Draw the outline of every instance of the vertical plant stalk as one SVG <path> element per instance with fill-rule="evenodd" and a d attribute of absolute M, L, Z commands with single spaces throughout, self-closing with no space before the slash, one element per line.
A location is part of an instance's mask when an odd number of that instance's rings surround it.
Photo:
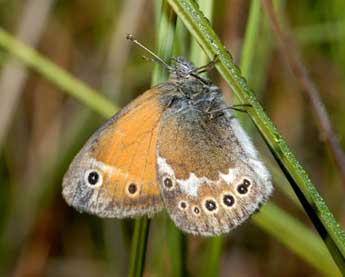
<path fill-rule="evenodd" d="M 147 217 L 141 217 L 143 218 L 136 219 L 130 256 L 129 273 L 129 277 L 138 277 L 143 275 L 146 255 L 146 251 L 149 231 L 150 221 Z M 161 58 L 166 59 L 171 56 L 174 37 L 176 20 L 176 16 L 175 14 L 168 4 L 166 0 L 163 0 L 159 21 L 158 32 L 158 36 L 157 53 Z M 156 64 L 152 76 L 151 86 L 155 85 L 165 80 L 166 78 L 166 74 L 164 74 L 160 65 Z"/>
<path fill-rule="evenodd" d="M 255 52 L 256 41 L 258 37 L 261 16 L 260 5 L 260 1 L 252 1 L 250 6 L 248 18 L 246 28 L 244 39 L 242 47 L 240 63 L 240 68 L 243 75 L 247 80 L 251 78 L 251 70 Z"/>
<path fill-rule="evenodd" d="M 217 236 L 208 239 L 207 244 L 205 248 L 205 255 L 204 255 L 206 259 L 203 259 L 203 263 L 200 267 L 200 271 L 199 273 L 201 277 L 204 276 L 206 277 L 211 276 L 221 276 L 220 271 L 221 260 L 222 252 L 223 248 L 224 236 Z"/>
<path fill-rule="evenodd" d="M 209 238 L 206 242 L 206 246 L 207 252 L 203 257 L 203 262 L 198 273 L 202 276 L 219 276 L 220 262 L 223 247 L 224 237 L 222 236 L 216 236 L 218 237 Z M 190 53 L 189 57 L 191 61 L 197 67 L 202 66 L 208 63 L 209 59 L 203 51 L 197 41 L 193 37 L 191 38 Z M 199 0 L 198 3 L 200 9 L 211 24 L 213 18 L 212 17 L 213 13 L 214 1 L 212 0 L 202 1 L 204 0 Z"/>
<path fill-rule="evenodd" d="M 131 248 L 129 268 L 129 277 L 138 277 L 143 275 L 143 273 L 145 262 L 146 252 L 148 237 L 150 223 L 150 219 L 146 217 L 142 217 L 135 220 L 134 232 L 132 240 L 132 244 Z"/>
<path fill-rule="evenodd" d="M 309 178 L 307 174 L 289 149 L 286 143 L 278 132 L 276 128 L 265 113 L 237 67 L 233 62 L 232 57 L 217 36 L 207 20 L 199 10 L 194 2 L 190 0 L 168 0 L 170 4 L 192 34 L 198 41 L 210 58 L 218 54 L 219 61 L 216 66 L 219 71 L 242 103 L 251 104 L 252 108 L 248 109 L 248 113 L 262 135 L 285 175 L 289 181 L 309 217 L 320 234 L 341 271 L 345 273 L 345 234 L 336 221 L 322 198 Z"/>
<path fill-rule="evenodd" d="M 297 48 L 289 35 L 286 25 L 285 29 L 280 25 L 271 0 L 262 0 L 262 4 L 269 20 L 277 41 L 280 53 L 284 57 L 287 64 L 293 74 L 299 83 L 302 89 L 301 92 L 305 98 L 309 103 L 317 122 L 321 136 L 320 136 L 328 147 L 338 169 L 338 170 L 344 186 L 345 184 L 345 155 L 334 132 L 333 128 L 325 107 L 321 99 L 319 91 L 313 81 L 311 80 L 298 52 Z"/>

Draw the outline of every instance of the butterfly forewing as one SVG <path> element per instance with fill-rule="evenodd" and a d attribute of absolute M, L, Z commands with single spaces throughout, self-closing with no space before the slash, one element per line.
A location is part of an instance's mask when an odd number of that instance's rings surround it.
<path fill-rule="evenodd" d="M 63 194 L 67 202 L 81 211 L 89 212 L 104 217 L 126 217 L 147 214 L 152 214 L 162 208 L 162 203 L 156 175 L 156 150 L 158 127 L 162 111 L 159 101 L 159 90 L 151 89 L 138 98 L 102 126 L 89 140 L 74 160 L 65 176 L 63 184 Z"/>

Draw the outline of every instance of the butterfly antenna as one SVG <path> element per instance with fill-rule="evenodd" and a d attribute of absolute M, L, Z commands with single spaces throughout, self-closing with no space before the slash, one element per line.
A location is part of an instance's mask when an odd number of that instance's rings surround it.
<path fill-rule="evenodd" d="M 132 34 L 127 34 L 126 38 L 138 46 L 146 51 L 151 55 L 152 55 L 154 61 L 159 63 L 161 64 L 168 69 L 170 69 L 170 66 L 163 60 L 157 55 L 152 51 L 146 47 L 137 40 L 134 38 Z"/>

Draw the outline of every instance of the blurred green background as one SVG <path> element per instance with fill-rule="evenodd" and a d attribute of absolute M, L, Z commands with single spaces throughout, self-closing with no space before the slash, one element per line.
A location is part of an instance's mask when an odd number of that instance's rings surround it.
<path fill-rule="evenodd" d="M 77 212 L 66 205 L 61 196 L 62 177 L 71 160 L 86 140 L 104 119 L 37 73 L 27 68 L 0 47 L 0 179 L 0 276 L 123 276 L 127 274 L 133 225 L 132 220 L 105 220 Z M 96 1 L 76 0 L 1 0 L 0 5 L 0 27 L 27 44 L 89 86 L 104 94 L 120 107 L 150 87 L 153 64 L 142 59 L 143 52 L 125 39 L 127 33 L 131 33 L 149 48 L 155 49 L 156 41 L 157 11 L 160 7 L 160 1 L 138 0 L 117 1 L 111 0 Z M 300 233 L 302 240 L 298 241 L 287 232 L 285 239 L 274 234 L 267 221 L 264 228 L 259 219 L 250 220 L 221 239 L 206 239 L 187 235 L 178 238 L 179 250 L 172 249 L 175 228 L 164 212 L 152 219 L 149 237 L 144 276 L 176 276 L 176 267 L 182 267 L 184 275 L 197 276 L 317 276 L 328 275 L 309 260 L 301 251 L 317 254 L 303 244 L 303 235 L 307 239 L 308 234 Z M 265 109 L 309 174 L 341 226 L 345 224 L 344 194 L 345 190 L 333 161 L 323 142 L 310 108 L 303 97 L 298 83 L 286 66 L 285 58 L 279 53 L 265 14 L 261 13 L 252 61 L 249 71 L 248 81 Z M 282 22 L 290 26 L 291 35 L 300 51 L 304 62 L 321 95 L 336 133 L 343 147 L 345 143 L 344 107 L 345 103 L 345 1 L 304 1 L 280 1 Z M 240 63 L 249 11 L 252 1 L 237 0 L 215 1 L 211 14 L 214 28 L 238 64 Z M 302 210 L 292 199 L 289 185 L 274 164 L 272 157 L 246 115 L 241 115 L 241 120 L 251 133 L 256 144 L 273 173 L 276 189 L 271 201 L 292 217 L 285 219 L 294 233 L 293 219 L 302 224 L 307 231 L 315 234 L 315 242 L 320 244 L 316 232 Z M 174 54 L 189 56 L 191 39 L 179 20 L 177 29 L 179 42 L 175 45 Z M 223 90 L 227 99 L 232 100 L 231 92 L 214 69 L 210 76 Z M 210 271 L 208 266 L 215 259 L 218 271 Z M 290 246 L 288 240 L 297 242 L 294 247 Z M 197 62 L 199 57 L 190 57 Z"/>

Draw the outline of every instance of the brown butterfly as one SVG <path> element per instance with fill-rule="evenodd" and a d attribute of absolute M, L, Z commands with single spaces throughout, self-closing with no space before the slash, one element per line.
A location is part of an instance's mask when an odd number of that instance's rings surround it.
<path fill-rule="evenodd" d="M 80 211 L 94 214 L 103 217 L 116 218 L 133 217 L 145 215 L 151 216 L 165 207 L 176 225 L 183 231 L 199 235 L 210 236 L 226 233 L 244 221 L 266 201 L 272 192 L 272 187 L 270 174 L 258 156 L 252 143 L 234 116 L 231 107 L 225 104 L 222 93 L 219 88 L 210 81 L 199 74 L 208 67 L 196 68 L 183 57 L 174 57 L 170 66 L 150 52 L 155 58 L 167 68 L 170 74 L 169 80 L 152 88 L 141 95 L 104 124 L 87 142 L 73 161 L 63 180 L 63 195 L 68 204 Z M 130 37 L 131 40 L 140 45 L 137 41 Z"/>

